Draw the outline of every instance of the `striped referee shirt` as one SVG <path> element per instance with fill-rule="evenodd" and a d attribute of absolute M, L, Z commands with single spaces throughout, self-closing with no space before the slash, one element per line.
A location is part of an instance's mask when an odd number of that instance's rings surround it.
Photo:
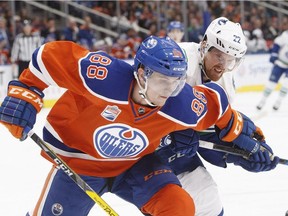
<path fill-rule="evenodd" d="M 21 33 L 16 36 L 14 41 L 13 44 L 11 52 L 11 62 L 13 63 L 17 61 L 17 60 L 22 61 L 30 61 L 32 57 L 32 55 L 36 48 L 40 47 L 42 44 L 42 39 L 39 33 L 33 33 L 30 35 L 26 35 L 23 33 Z"/>

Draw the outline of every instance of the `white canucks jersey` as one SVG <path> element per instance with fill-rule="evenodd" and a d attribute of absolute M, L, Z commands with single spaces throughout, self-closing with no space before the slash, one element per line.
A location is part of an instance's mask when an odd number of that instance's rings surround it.
<path fill-rule="evenodd" d="M 283 68 L 288 68 L 288 42 L 287 44 L 288 38 L 288 30 L 287 30 L 282 33 L 282 34 L 275 38 L 274 43 L 279 45 L 280 49 L 278 54 L 278 58 L 275 62 L 275 64 Z"/>

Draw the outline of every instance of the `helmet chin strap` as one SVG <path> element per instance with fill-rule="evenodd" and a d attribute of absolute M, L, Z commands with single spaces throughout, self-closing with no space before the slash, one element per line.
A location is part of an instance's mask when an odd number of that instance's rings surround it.
<path fill-rule="evenodd" d="M 200 68 L 204 75 L 208 80 L 211 80 L 206 73 L 206 71 L 205 71 L 203 63 L 198 64 L 200 65 Z"/>
<path fill-rule="evenodd" d="M 146 94 L 148 86 L 148 79 L 146 79 L 145 86 L 144 90 L 140 83 L 137 73 L 137 72 L 134 71 L 134 76 L 140 89 L 139 91 L 139 95 L 140 95 L 142 99 L 144 99 L 146 103 L 150 106 L 156 107 L 156 105 L 149 101 Z"/>
<path fill-rule="evenodd" d="M 211 80 L 206 73 L 204 66 L 204 58 L 205 54 L 207 51 L 205 53 L 205 49 L 208 49 L 205 47 L 206 48 L 200 47 L 201 63 L 200 61 L 199 65 L 201 69 L 201 70 L 206 78 L 210 80 Z"/>

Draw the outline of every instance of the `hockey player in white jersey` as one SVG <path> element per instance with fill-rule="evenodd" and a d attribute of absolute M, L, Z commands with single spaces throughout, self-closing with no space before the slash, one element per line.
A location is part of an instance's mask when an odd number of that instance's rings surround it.
<path fill-rule="evenodd" d="M 282 101 L 285 97 L 287 95 L 288 89 L 288 42 L 287 44 L 288 38 L 288 20 L 286 19 L 283 23 L 283 25 L 286 30 L 281 34 L 277 37 L 275 38 L 273 46 L 271 52 L 270 60 L 269 61 L 273 64 L 274 64 L 270 75 L 269 80 L 265 87 L 262 98 L 261 99 L 257 106 L 257 110 L 261 110 L 265 104 L 267 99 L 275 88 L 281 77 L 284 76 L 282 82 L 282 86 L 280 90 L 278 98 L 274 104 L 273 107 L 274 110 L 278 110 L 280 106 Z"/>
<path fill-rule="evenodd" d="M 234 145 L 230 143 L 221 142 L 214 128 L 210 128 L 209 130 L 195 133 L 191 130 L 174 132 L 163 138 L 159 147 L 156 153 L 163 162 L 168 163 L 173 170 L 177 175 L 184 189 L 192 196 L 195 203 L 196 212 L 196 216 L 209 216 L 224 215 L 224 210 L 218 192 L 217 186 L 210 174 L 205 168 L 198 154 L 207 161 L 219 167 L 226 167 L 228 163 L 232 163 L 252 172 L 258 172 L 268 170 L 275 168 L 277 161 L 271 161 L 267 155 L 254 155 L 248 160 L 241 157 L 218 152 L 199 147 L 198 139 L 200 136 L 200 142 L 210 142 L 227 145 Z M 200 43 L 187 42 L 179 43 L 180 47 L 184 50 L 188 59 L 187 83 L 193 86 L 208 82 L 216 82 L 222 85 L 225 89 L 231 102 L 233 99 L 235 92 L 233 76 L 242 60 L 247 48 L 245 42 L 245 38 L 240 24 L 232 22 L 223 16 L 214 20 L 207 29 L 203 39 Z M 272 153 L 272 150 L 267 146 L 267 150 Z M 261 161 L 259 157 L 265 158 Z"/>

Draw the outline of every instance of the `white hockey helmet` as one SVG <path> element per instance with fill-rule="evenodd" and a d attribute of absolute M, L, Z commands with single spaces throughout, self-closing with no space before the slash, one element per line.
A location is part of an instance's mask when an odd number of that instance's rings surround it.
<path fill-rule="evenodd" d="M 219 17 L 211 22 L 206 31 L 204 37 L 204 41 L 205 39 L 207 44 L 205 49 L 209 50 L 212 46 L 223 52 L 229 55 L 237 58 L 241 58 L 246 53 L 247 47 L 245 41 L 245 37 L 243 33 L 243 31 L 240 24 L 239 23 L 235 23 L 231 21 L 224 17 Z"/>

